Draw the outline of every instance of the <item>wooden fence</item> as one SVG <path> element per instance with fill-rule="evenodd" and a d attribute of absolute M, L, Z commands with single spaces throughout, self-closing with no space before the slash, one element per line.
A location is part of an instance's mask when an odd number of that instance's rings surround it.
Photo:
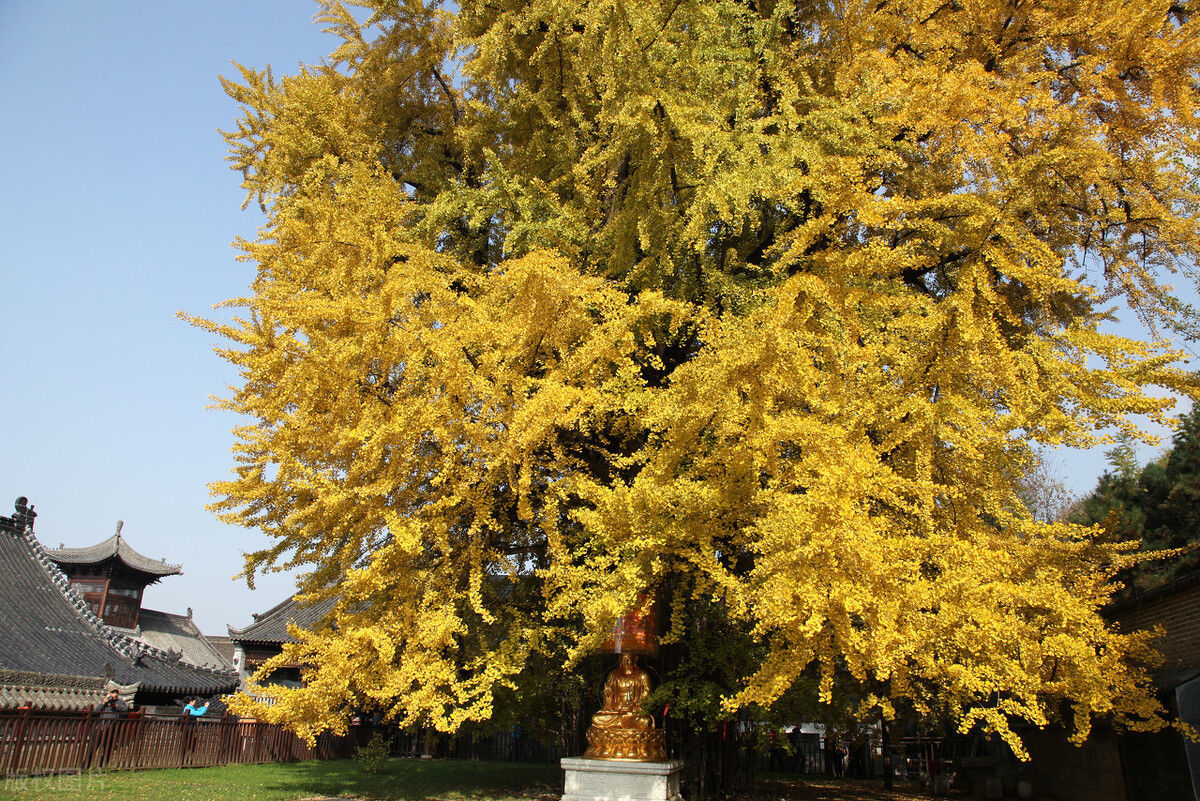
<path fill-rule="evenodd" d="M 27 707 L 14 711 L 0 712 L 0 772 L 7 777 L 73 773 L 97 769 L 122 770 L 171 768 L 343 758 L 350 756 L 357 741 L 356 733 L 340 736 L 322 733 L 312 747 L 284 727 L 229 716 L 217 718 L 149 717 L 137 711 L 117 719 L 100 719 L 94 712 L 70 713 L 36 713 Z"/>

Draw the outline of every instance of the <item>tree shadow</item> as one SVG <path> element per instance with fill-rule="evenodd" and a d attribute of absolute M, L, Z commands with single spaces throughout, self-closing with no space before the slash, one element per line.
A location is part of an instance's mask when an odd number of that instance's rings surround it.
<path fill-rule="evenodd" d="M 847 779 L 836 779 L 820 776 L 791 779 L 772 778 L 760 781 L 753 796 L 755 801 L 925 801 L 930 797 L 919 791 L 898 787 L 891 791 L 884 791 L 881 780 Z"/>
<path fill-rule="evenodd" d="M 562 795 L 562 772 L 558 765 L 449 760 L 424 760 L 392 758 L 380 773 L 366 773 L 354 760 L 320 761 L 298 763 L 288 766 L 288 780 L 264 785 L 264 789 L 293 794 L 300 799 L 325 798 L 353 798 L 380 801 L 457 801 L 516 799 L 532 801 L 556 801 Z"/>

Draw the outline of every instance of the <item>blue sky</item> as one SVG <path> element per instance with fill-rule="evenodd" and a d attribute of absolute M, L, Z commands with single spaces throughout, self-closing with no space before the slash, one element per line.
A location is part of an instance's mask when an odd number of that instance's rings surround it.
<path fill-rule="evenodd" d="M 206 633 L 223 634 L 228 623 L 239 627 L 292 592 L 290 576 L 260 577 L 256 592 L 231 577 L 241 569 L 241 553 L 266 544 L 259 534 L 222 525 L 206 511 L 208 482 L 228 474 L 233 419 L 205 407 L 235 376 L 212 352 L 213 338 L 175 318 L 178 310 L 204 314 L 212 304 L 245 293 L 252 267 L 236 262 L 230 243 L 237 235 L 252 236 L 261 220 L 255 210 L 240 211 L 243 194 L 224 160 L 226 148 L 216 129 L 233 126 L 237 106 L 222 93 L 217 75 L 235 75 L 231 60 L 291 73 L 299 62 L 315 63 L 334 45 L 311 21 L 316 5 L 302 0 L 127 2 L 0 0 L 0 219 L 0 349 L 5 373 L 0 398 L 3 439 L 0 461 L 0 507 L 6 515 L 15 496 L 26 495 L 39 511 L 37 533 L 46 545 L 87 545 L 108 537 L 122 518 L 129 543 L 150 556 L 184 564 L 184 575 L 167 579 L 147 593 L 147 606 L 180 612 L 191 606 Z M 1073 490 L 1087 491 L 1103 468 L 1102 455 L 1064 454 L 1056 460 Z"/>
<path fill-rule="evenodd" d="M 0 507 L 9 515 L 13 498 L 26 494 L 39 512 L 36 533 L 49 546 L 89 544 L 111 535 L 119 518 L 130 543 L 149 555 L 184 564 L 184 573 L 149 590 L 146 605 L 175 612 L 192 606 L 204 631 L 223 634 L 226 622 L 240 626 L 291 592 L 291 580 L 280 575 L 259 580 L 256 593 L 230 578 L 240 570 L 241 552 L 264 544 L 259 534 L 220 525 L 206 510 L 207 482 L 227 474 L 232 418 L 204 408 L 235 376 L 212 352 L 212 337 L 176 319 L 177 310 L 205 313 L 213 303 L 245 293 L 251 266 L 237 263 L 230 242 L 237 235 L 251 236 L 262 221 L 255 210 L 241 211 L 239 176 L 228 169 L 219 128 L 232 126 L 237 106 L 221 91 L 218 74 L 235 75 L 231 60 L 293 72 L 298 62 L 316 63 L 332 46 L 312 21 L 315 4 L 301 0 L 108 3 L 0 0 L 0 168 L 4 189 L 0 196 L 0 346 L 6 378 L 0 399 L 3 440 L 0 462 Z"/>

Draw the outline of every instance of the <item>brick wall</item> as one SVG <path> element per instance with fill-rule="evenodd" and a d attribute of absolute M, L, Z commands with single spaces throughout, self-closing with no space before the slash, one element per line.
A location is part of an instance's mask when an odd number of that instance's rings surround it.
<path fill-rule="evenodd" d="M 1168 689 L 1200 667 L 1200 573 L 1193 573 L 1151 590 L 1140 596 L 1112 605 L 1105 615 L 1122 631 L 1129 632 L 1160 627 L 1163 633 L 1151 641 L 1165 661 L 1156 671 Z M 1162 732 L 1124 735 L 1121 743 L 1124 750 L 1125 785 L 1131 801 L 1192 801 L 1191 778 L 1182 739 L 1177 731 L 1169 729 Z M 1163 698 L 1175 716 L 1174 692 Z"/>
<path fill-rule="evenodd" d="M 1079 749 L 1070 744 L 1064 731 L 1052 729 L 1024 735 L 1032 760 L 1030 767 L 1038 795 L 1063 801 L 1192 801 L 1190 775 L 1179 734 L 1173 730 L 1144 734 L 1126 733 L 1118 737 L 1107 725 L 1096 725 L 1089 740 Z M 1148 630 L 1160 625 L 1164 633 L 1152 641 L 1165 660 L 1158 674 L 1181 674 L 1200 668 L 1200 572 L 1177 580 L 1107 608 L 1106 615 L 1122 631 Z"/>
<path fill-rule="evenodd" d="M 1128 801 L 1125 789 L 1120 751 L 1111 730 L 1106 727 L 1095 727 L 1086 743 L 1078 748 L 1068 741 L 1066 732 L 1055 727 L 1023 734 L 1023 740 L 1030 753 L 1034 788 L 1037 796 L 1064 801 Z"/>
<path fill-rule="evenodd" d="M 1163 586 L 1141 598 L 1115 606 L 1109 614 L 1122 631 L 1148 630 L 1158 624 L 1165 629 L 1164 635 L 1155 639 L 1154 644 L 1165 659 L 1160 671 L 1172 672 L 1200 666 L 1200 581 L 1192 577 Z"/>

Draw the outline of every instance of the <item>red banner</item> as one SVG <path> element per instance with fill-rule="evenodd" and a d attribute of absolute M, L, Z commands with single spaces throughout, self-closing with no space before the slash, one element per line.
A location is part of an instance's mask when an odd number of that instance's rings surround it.
<path fill-rule="evenodd" d="M 619 618 L 614 625 L 611 636 L 601 646 L 601 651 L 620 653 L 628 652 L 639 653 L 651 653 L 655 651 L 656 643 L 655 637 L 657 626 L 656 604 L 645 594 L 640 594 L 635 606 Z"/>

